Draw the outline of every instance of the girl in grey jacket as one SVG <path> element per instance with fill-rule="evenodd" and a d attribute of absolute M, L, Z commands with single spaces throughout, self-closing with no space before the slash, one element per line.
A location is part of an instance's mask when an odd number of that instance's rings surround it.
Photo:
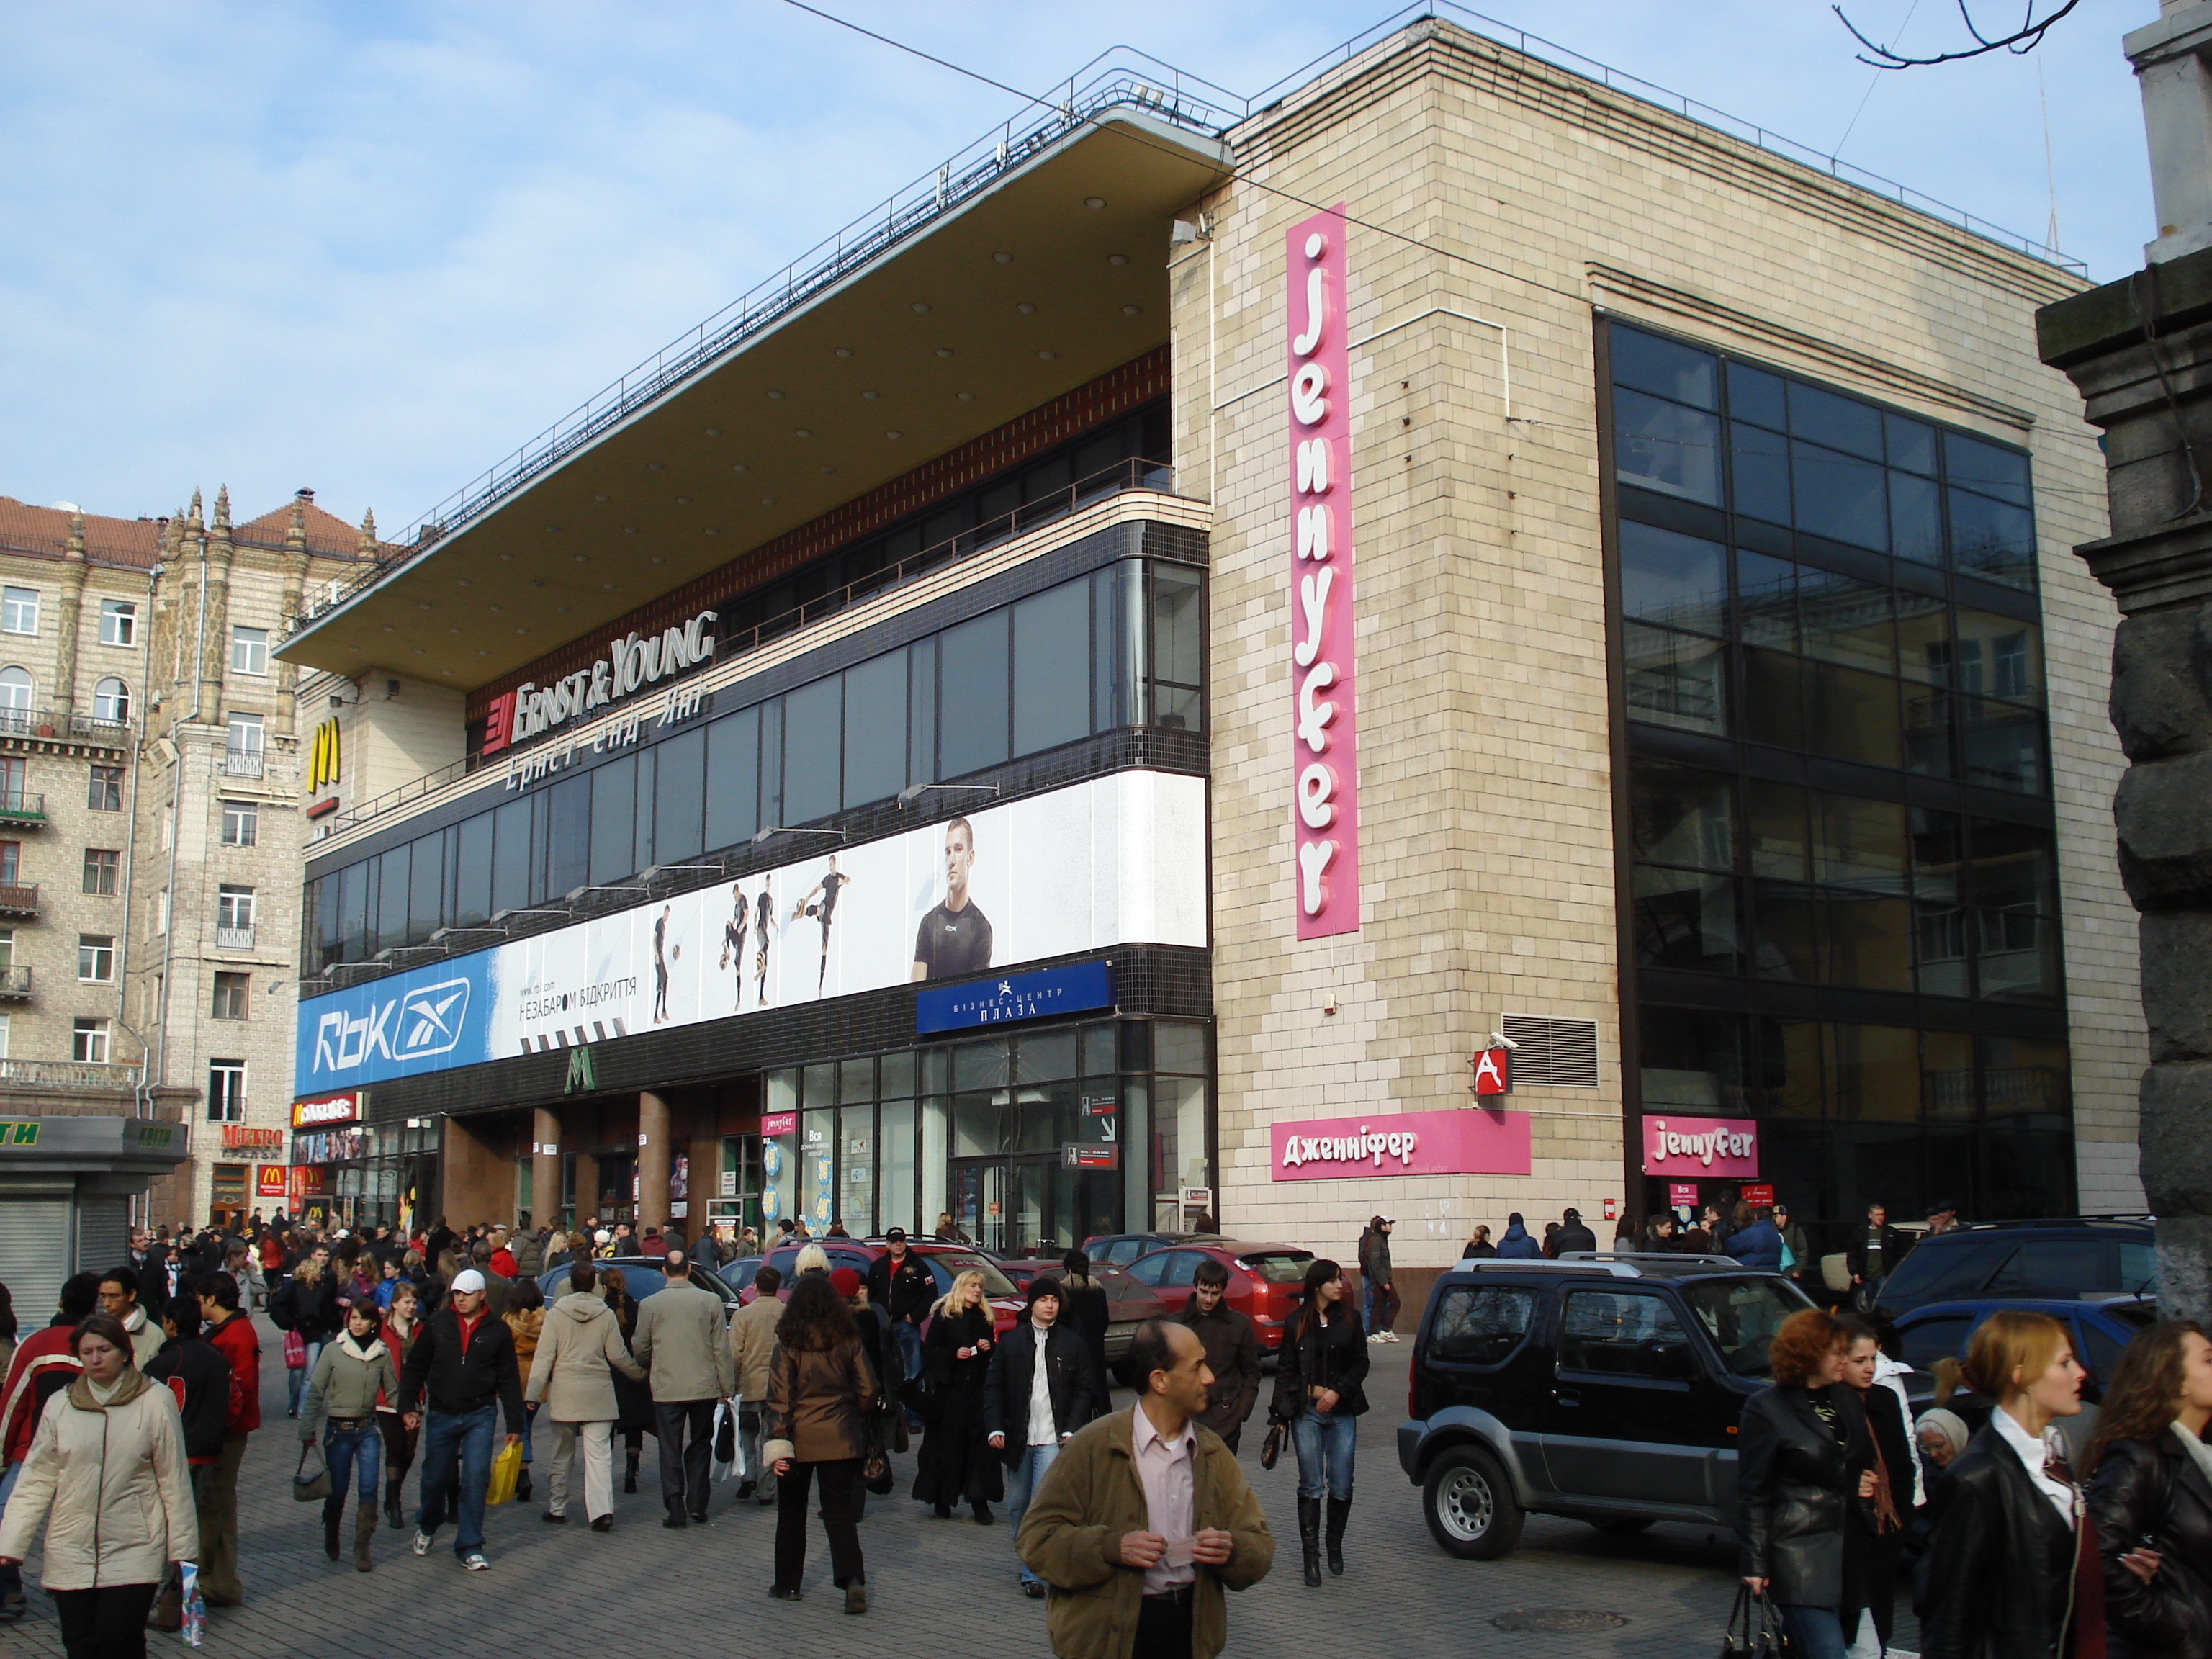
<path fill-rule="evenodd" d="M 399 1380 L 393 1359 L 380 1336 L 380 1312 L 371 1299 L 354 1303 L 338 1338 L 324 1347 L 309 1381 L 301 1416 L 301 1444 L 312 1446 L 320 1426 L 331 1490 L 322 1508 L 325 1556 L 334 1561 L 339 1559 L 339 1530 L 349 1470 L 356 1475 L 359 1496 L 353 1558 L 356 1571 L 372 1571 L 370 1547 L 376 1527 L 380 1439 L 375 1413 L 380 1401 L 398 1397 Z"/>

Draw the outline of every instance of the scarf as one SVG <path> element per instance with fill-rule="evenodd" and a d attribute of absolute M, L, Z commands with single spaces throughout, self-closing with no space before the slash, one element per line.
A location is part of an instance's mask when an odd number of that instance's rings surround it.
<path fill-rule="evenodd" d="M 1874 1467 L 1876 1482 L 1873 1500 L 1878 1535 L 1901 1530 L 1903 1523 L 1895 1505 L 1894 1496 L 1879 1436 L 1874 1433 L 1869 1422 L 1869 1440 L 1873 1448 Z"/>
<path fill-rule="evenodd" d="M 365 1363 L 372 1363 L 385 1352 L 380 1337 L 372 1336 L 366 1346 L 361 1345 L 348 1328 L 337 1338 L 341 1349 L 354 1358 Z"/>
<path fill-rule="evenodd" d="M 97 1411 L 127 1406 L 150 1386 L 135 1366 L 126 1364 L 114 1382 L 105 1386 L 95 1383 L 88 1373 L 80 1372 L 69 1385 L 67 1391 L 71 1406 L 79 1410 Z"/>

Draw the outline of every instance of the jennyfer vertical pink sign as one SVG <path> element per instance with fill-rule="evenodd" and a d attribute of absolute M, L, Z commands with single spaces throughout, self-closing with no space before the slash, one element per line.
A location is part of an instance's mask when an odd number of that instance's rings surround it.
<path fill-rule="evenodd" d="M 1308 939 L 1358 931 L 1359 922 L 1349 387 L 1346 331 L 1344 220 L 1341 204 L 1294 225 L 1287 233 L 1285 327 L 1288 366 L 1290 644 L 1293 693 L 1293 817 L 1298 938 Z"/>

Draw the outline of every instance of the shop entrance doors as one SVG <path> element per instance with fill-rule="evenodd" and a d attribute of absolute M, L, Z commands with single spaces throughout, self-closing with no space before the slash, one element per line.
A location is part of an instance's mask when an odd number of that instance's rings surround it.
<path fill-rule="evenodd" d="M 951 1165 L 952 1211 L 957 1226 L 975 1243 L 994 1254 L 1016 1259 L 1042 1255 L 1055 1258 L 1094 1233 L 1117 1231 L 1121 1202 L 1119 1170 L 1069 1168 L 1061 1156 L 957 1159 Z"/>

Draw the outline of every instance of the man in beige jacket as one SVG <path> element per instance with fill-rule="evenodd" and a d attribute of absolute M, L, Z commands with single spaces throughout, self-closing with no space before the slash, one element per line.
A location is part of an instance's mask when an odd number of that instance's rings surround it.
<path fill-rule="evenodd" d="M 637 1361 L 647 1368 L 655 1411 L 655 1425 L 667 1528 L 707 1522 L 714 1407 L 735 1393 L 736 1379 L 721 1297 L 693 1278 L 684 1251 L 671 1249 L 665 1259 L 665 1287 L 641 1301 L 632 1346 Z"/>
<path fill-rule="evenodd" d="M 770 1366 L 784 1304 L 777 1297 L 782 1281 L 779 1270 L 764 1264 L 753 1275 L 757 1299 L 738 1311 L 730 1322 L 729 1340 L 736 1373 L 744 1472 L 737 1494 L 740 1500 L 751 1496 L 763 1506 L 775 1504 L 776 1497 L 775 1476 L 761 1460 L 762 1420 L 769 1385 Z"/>

